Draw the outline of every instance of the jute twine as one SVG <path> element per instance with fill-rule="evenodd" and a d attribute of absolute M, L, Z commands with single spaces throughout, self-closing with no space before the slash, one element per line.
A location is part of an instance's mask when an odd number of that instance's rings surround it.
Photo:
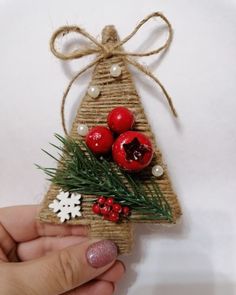
<path fill-rule="evenodd" d="M 141 57 L 155 55 L 168 48 L 172 40 L 173 34 L 172 26 L 166 17 L 162 14 L 158 12 L 154 12 L 143 19 L 134 29 L 128 36 L 121 41 L 114 43 L 107 42 L 107 38 L 112 38 L 109 36 L 103 36 L 102 43 L 96 40 L 96 39 L 83 29 L 77 26 L 65 26 L 60 28 L 54 32 L 51 38 L 50 43 L 50 47 L 53 54 L 58 58 L 62 60 L 69 60 L 76 59 L 93 54 L 97 54 L 97 58 L 82 69 L 73 77 L 67 87 L 63 96 L 61 108 L 62 125 L 64 130 L 65 134 L 68 134 L 67 129 L 65 123 L 64 108 L 66 99 L 71 87 L 76 80 L 85 72 L 90 68 L 94 66 L 104 59 L 109 58 L 113 56 L 122 57 L 125 62 L 132 65 L 140 71 L 154 80 L 154 82 L 158 84 L 162 90 L 167 100 L 173 114 L 177 117 L 177 113 L 175 109 L 170 96 L 165 88 L 158 78 L 153 75 L 151 71 L 150 71 L 141 64 L 130 57 Z M 145 23 L 155 17 L 159 17 L 167 24 L 168 30 L 168 37 L 166 41 L 162 46 L 157 49 L 151 51 L 145 52 L 129 52 L 122 50 L 122 46 L 134 36 Z M 57 50 L 55 44 L 58 37 L 66 35 L 73 32 L 80 34 L 92 42 L 91 46 L 84 49 L 76 50 L 70 53 L 65 54 Z M 114 38 L 117 38 L 115 36 L 111 36 Z"/>
<path fill-rule="evenodd" d="M 78 124 L 87 124 L 89 128 L 98 125 L 106 126 L 106 120 L 108 112 L 118 106 L 125 106 L 134 112 L 136 119 L 135 130 L 145 133 L 151 140 L 155 149 L 155 155 L 150 166 L 140 174 L 140 179 L 142 183 L 148 184 L 151 176 L 151 167 L 156 164 L 162 165 L 164 169 L 164 174 L 162 178 L 157 181 L 160 187 L 172 209 L 174 223 L 181 214 L 181 210 L 176 196 L 172 189 L 165 165 L 164 165 L 160 151 L 157 149 L 155 139 L 136 90 L 130 73 L 127 68 L 127 64 L 131 64 L 129 56 L 143 56 L 155 54 L 168 47 L 171 39 L 172 33 L 170 34 L 166 43 L 159 49 L 145 53 L 130 53 L 124 52 L 121 46 L 130 39 L 145 22 L 152 17 L 158 16 L 165 20 L 168 25 L 169 31 L 172 32 L 171 26 L 165 17 L 159 13 L 155 13 L 142 20 L 131 34 L 122 41 L 119 40 L 116 30 L 113 26 L 106 26 L 102 33 L 102 44 L 78 27 L 74 27 L 73 31 L 78 31 L 91 40 L 97 47 L 74 52 L 68 55 L 61 54 L 53 50 L 56 37 L 63 32 L 68 31 L 68 27 L 61 29 L 54 33 L 51 44 L 53 52 L 60 58 L 65 59 L 78 58 L 82 56 L 94 53 L 98 53 L 98 58 L 88 66 L 78 73 L 71 81 L 63 97 L 62 117 L 64 124 L 63 126 L 66 132 L 64 113 L 64 103 L 71 86 L 76 79 L 85 71 L 94 65 L 95 67 L 89 87 L 94 85 L 98 86 L 101 92 L 100 96 L 96 99 L 91 98 L 86 92 L 79 108 L 71 130 L 68 135 L 76 139 L 80 139 L 77 130 Z M 93 196 L 84 196 L 82 204 L 83 217 L 70 220 L 67 224 L 81 224 L 90 226 L 90 236 L 113 240 L 118 246 L 121 254 L 129 253 L 132 247 L 133 237 L 132 223 L 130 222 L 124 222 L 117 224 L 107 221 L 102 220 L 100 216 L 96 215 L 91 212 L 91 204 L 88 200 Z M 58 218 L 52 211 L 48 209 L 48 205 L 56 198 L 59 188 L 53 185 L 51 185 L 43 203 L 43 208 L 40 214 L 41 221 L 45 222 L 60 223 Z M 111 77 L 110 72 L 110 66 L 117 63 L 122 69 L 122 75 L 118 78 Z M 153 223 L 153 220 L 144 219 L 137 213 L 133 212 L 132 217 L 132 222 L 147 222 Z M 174 114 L 174 108 L 172 103 L 169 104 Z M 167 223 L 167 220 L 162 220 L 158 223 Z M 109 55 L 104 55 L 110 47 Z"/>

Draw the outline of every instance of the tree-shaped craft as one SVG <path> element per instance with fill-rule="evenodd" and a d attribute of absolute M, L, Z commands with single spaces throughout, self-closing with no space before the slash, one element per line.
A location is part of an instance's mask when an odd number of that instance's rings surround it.
<path fill-rule="evenodd" d="M 170 98 L 160 81 L 149 71 L 131 57 L 134 56 L 145 56 L 159 53 L 167 48 L 171 42 L 172 32 L 171 26 L 167 18 L 158 12 L 150 15 L 141 21 L 131 34 L 122 41 L 120 41 L 114 26 L 106 26 L 103 30 L 101 43 L 82 29 L 76 26 L 61 28 L 54 33 L 51 40 L 51 51 L 59 58 L 65 60 L 78 58 L 91 54 L 96 54 L 95 60 L 85 68 L 80 71 L 71 81 L 63 97 L 62 108 L 62 121 L 66 136 L 55 135 L 60 144 L 54 145 L 60 154 L 57 168 L 42 168 L 52 182 L 43 202 L 43 207 L 40 213 L 40 220 L 44 222 L 88 225 L 90 230 L 90 236 L 113 240 L 117 245 L 121 254 L 131 252 L 133 234 L 132 223 L 148 222 L 153 223 L 175 223 L 181 213 L 180 207 L 176 196 L 172 189 L 170 181 L 161 154 L 156 145 L 155 139 L 128 69 L 126 65 L 131 64 L 158 83 L 166 96 L 173 113 L 176 114 Z M 145 53 L 132 53 L 124 51 L 122 47 L 138 30 L 145 22 L 154 17 L 160 17 L 167 24 L 169 31 L 169 36 L 165 44 L 156 50 Z M 64 116 L 64 106 L 67 95 L 74 81 L 89 68 L 94 66 L 91 82 L 79 107 L 78 111 L 70 132 L 67 133 Z M 71 32 L 79 33 L 91 41 L 91 46 L 65 54 L 58 51 L 56 47 L 57 39 Z"/>

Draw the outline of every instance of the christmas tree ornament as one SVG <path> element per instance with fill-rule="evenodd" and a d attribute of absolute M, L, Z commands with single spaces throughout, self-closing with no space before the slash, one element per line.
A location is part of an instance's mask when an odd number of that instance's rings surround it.
<path fill-rule="evenodd" d="M 43 222 L 49 222 L 57 224 L 65 222 L 71 225 L 89 225 L 89 235 L 96 238 L 111 239 L 117 244 L 120 254 L 128 253 L 132 250 L 133 238 L 132 223 L 176 223 L 181 214 L 181 210 L 176 196 L 172 188 L 170 180 L 160 152 L 158 148 L 139 97 L 132 80 L 128 65 L 135 67 L 141 74 L 149 77 L 159 86 L 167 100 L 172 113 L 176 116 L 176 112 L 171 99 L 165 88 L 158 78 L 145 66 L 136 61 L 135 57 L 153 56 L 166 50 L 170 44 L 173 36 L 171 24 L 163 14 L 155 12 L 143 19 L 126 38 L 120 40 L 114 26 L 107 26 L 103 29 L 101 42 L 78 26 L 65 26 L 58 29 L 52 36 L 50 44 L 52 53 L 61 60 L 71 60 L 94 54 L 95 58 L 75 75 L 64 92 L 61 105 L 62 125 L 66 136 L 55 134 L 58 144 L 52 144 L 60 154 L 59 158 L 51 155 L 58 163 L 57 168 L 48 168 L 38 167 L 44 171 L 52 183 L 45 197 L 39 218 Z M 168 31 L 167 41 L 158 48 L 144 52 L 125 51 L 123 47 L 147 22 L 154 18 L 159 18 L 166 24 Z M 86 93 L 80 105 L 70 131 L 68 132 L 64 112 L 66 99 L 73 84 L 82 74 L 94 66 L 93 74 Z M 66 53 L 59 50 L 58 42 L 71 33 L 76 33 L 91 41 L 90 45 Z"/>

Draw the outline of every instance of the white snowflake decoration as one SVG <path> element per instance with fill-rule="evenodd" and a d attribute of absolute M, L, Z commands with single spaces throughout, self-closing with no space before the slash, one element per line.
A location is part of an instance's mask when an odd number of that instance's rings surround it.
<path fill-rule="evenodd" d="M 81 211 L 80 213 L 81 208 L 80 204 L 81 194 L 76 194 L 74 193 L 72 194 L 68 192 L 63 192 L 61 189 L 55 200 L 51 203 L 50 203 L 48 207 L 53 210 L 54 213 L 57 213 L 57 215 L 60 219 L 61 223 L 72 218 L 78 217 L 82 216 Z"/>

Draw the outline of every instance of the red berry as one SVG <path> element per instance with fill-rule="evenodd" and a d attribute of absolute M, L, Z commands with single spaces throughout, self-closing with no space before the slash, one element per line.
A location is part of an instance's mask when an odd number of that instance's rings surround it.
<path fill-rule="evenodd" d="M 124 206 L 122 209 L 122 212 L 124 216 L 129 216 L 130 214 L 130 208 L 128 206 Z"/>
<path fill-rule="evenodd" d="M 119 213 L 112 211 L 109 213 L 109 221 L 116 222 L 118 222 L 120 218 Z"/>
<path fill-rule="evenodd" d="M 112 151 L 113 159 L 121 168 L 127 171 L 132 172 L 137 172 L 143 169 L 149 165 L 152 159 L 153 155 L 153 148 L 150 139 L 145 135 L 139 132 L 135 131 L 127 131 L 118 137 L 113 145 Z"/>
<path fill-rule="evenodd" d="M 106 203 L 108 206 L 112 206 L 114 202 L 114 198 L 113 197 L 109 197 L 108 199 L 107 197 Z"/>
<path fill-rule="evenodd" d="M 114 140 L 112 133 L 107 127 L 99 126 L 95 126 L 97 127 L 93 127 L 88 133 L 86 137 L 86 143 L 88 147 L 93 153 L 98 154 L 104 154 L 110 151 Z"/>
<path fill-rule="evenodd" d="M 93 203 L 92 210 L 95 214 L 100 214 L 100 208 L 99 204 L 95 203 L 94 205 Z"/>
<path fill-rule="evenodd" d="M 105 204 L 106 200 L 107 199 L 103 196 L 99 196 L 101 197 L 98 197 L 97 202 L 101 205 Z"/>
<path fill-rule="evenodd" d="M 108 215 L 111 210 L 110 206 L 105 205 L 105 206 L 100 208 L 100 213 L 103 215 Z"/>
<path fill-rule="evenodd" d="M 131 129 L 132 129 L 133 126 L 135 121 L 133 113 L 128 109 L 124 107 L 119 107 L 115 108 L 108 114 L 107 121 L 109 128 L 114 132 L 120 134 Z"/>
<path fill-rule="evenodd" d="M 122 211 L 122 206 L 120 204 L 116 203 L 114 203 L 112 208 L 114 212 L 121 213 Z"/>

